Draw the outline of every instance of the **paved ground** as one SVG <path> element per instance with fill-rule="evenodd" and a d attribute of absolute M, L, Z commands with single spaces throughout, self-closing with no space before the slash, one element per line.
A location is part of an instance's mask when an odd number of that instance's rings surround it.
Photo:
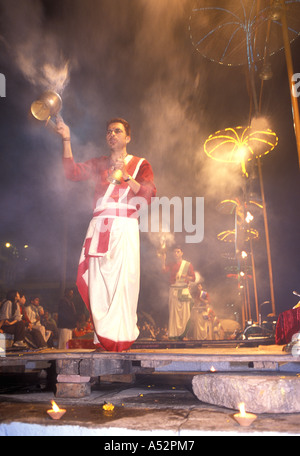
<path fill-rule="evenodd" d="M 191 380 L 194 374 L 164 374 L 138 375 L 134 383 L 120 383 L 96 382 L 89 397 L 77 399 L 56 399 L 53 391 L 46 386 L 42 379 L 33 373 L 27 380 L 14 378 L 12 383 L 8 375 L 1 377 L 0 400 L 0 436 L 14 436 L 18 435 L 35 436 L 57 436 L 61 435 L 84 436 L 100 436 L 104 438 L 103 445 L 112 445 L 111 437 L 121 437 L 132 444 L 140 436 L 156 439 L 162 437 L 166 439 L 181 438 L 183 445 L 193 445 L 188 443 L 193 437 L 222 435 L 226 436 L 249 435 L 279 436 L 300 435 L 300 414 L 259 415 L 254 423 L 248 428 L 241 427 L 233 418 L 235 411 L 202 403 L 194 396 L 191 386 Z M 67 410 L 61 421 L 52 421 L 47 412 L 54 398 L 60 407 Z M 105 403 L 112 403 L 115 410 L 108 412 L 102 409 Z"/>

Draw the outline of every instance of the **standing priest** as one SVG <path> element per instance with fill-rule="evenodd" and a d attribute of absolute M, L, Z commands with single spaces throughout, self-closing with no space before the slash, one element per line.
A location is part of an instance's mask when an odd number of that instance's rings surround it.
<path fill-rule="evenodd" d="M 63 164 L 66 177 L 72 181 L 93 180 L 95 185 L 94 208 L 93 217 L 88 228 L 79 263 L 77 279 L 77 287 L 90 313 L 94 328 L 94 342 L 97 347 L 110 351 L 120 351 L 129 349 L 139 335 L 137 324 L 137 310 L 140 276 L 140 245 L 138 219 L 138 210 L 142 203 L 149 204 L 156 193 L 151 165 L 143 158 L 138 158 L 127 153 L 127 146 L 131 139 L 130 125 L 124 119 L 114 118 L 107 123 L 106 140 L 110 154 L 91 159 L 83 163 L 75 163 L 72 152 L 70 130 L 61 118 L 57 122 L 57 133 L 61 136 L 63 144 Z"/>
<path fill-rule="evenodd" d="M 189 288 L 189 283 L 195 281 L 195 274 L 193 266 L 191 263 L 183 259 L 183 251 L 180 245 L 173 248 L 173 262 L 166 264 L 166 257 L 163 255 L 163 271 L 169 274 L 170 285 L 169 294 L 169 318 L 168 335 L 170 339 L 183 339 L 187 333 L 191 312 L 191 305 L 192 299 Z"/>

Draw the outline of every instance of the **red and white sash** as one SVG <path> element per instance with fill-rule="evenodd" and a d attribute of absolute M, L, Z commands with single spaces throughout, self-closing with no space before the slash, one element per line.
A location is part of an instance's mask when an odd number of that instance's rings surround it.
<path fill-rule="evenodd" d="M 116 236 L 112 226 L 116 220 L 119 233 L 123 231 L 119 228 L 124 222 L 124 229 L 127 224 L 128 219 L 138 219 L 138 213 L 136 207 L 127 203 L 128 193 L 131 187 L 123 185 L 118 186 L 120 193 L 119 199 L 115 197 L 116 185 L 110 184 L 107 189 L 104 197 L 99 199 L 87 232 L 81 253 L 78 269 L 77 280 L 77 286 L 82 298 L 91 314 L 97 338 L 104 345 L 103 341 L 114 350 L 118 350 L 129 348 L 136 338 L 138 334 L 135 315 L 138 297 L 138 286 L 133 283 L 139 282 L 139 276 L 137 281 L 127 275 L 137 267 L 135 274 L 139 274 L 139 254 L 137 250 L 132 259 L 127 257 L 131 257 L 128 250 L 126 254 L 117 251 Z M 120 280 L 103 272 L 96 278 L 95 260 L 100 259 L 99 269 L 103 263 L 106 269 L 111 256 L 115 257 L 116 253 L 118 258 L 124 257 L 123 264 L 112 265 L 113 274 L 119 274 Z M 144 159 L 132 160 L 130 156 L 127 168 L 134 180 Z M 131 253 L 135 248 L 138 238 L 138 225 L 136 221 L 134 227 L 131 248 Z M 95 303 L 89 299 L 96 295 L 101 315 L 106 315 L 99 319 L 94 313 Z M 109 290 L 113 281 L 119 284 L 120 289 Z M 138 263 L 138 267 L 134 264 L 129 266 L 130 261 Z M 91 263 L 93 271 L 88 271 Z M 95 282 L 95 291 L 91 288 Z M 127 227 L 124 231 L 129 236 Z M 132 314 L 130 319 L 128 312 Z"/>

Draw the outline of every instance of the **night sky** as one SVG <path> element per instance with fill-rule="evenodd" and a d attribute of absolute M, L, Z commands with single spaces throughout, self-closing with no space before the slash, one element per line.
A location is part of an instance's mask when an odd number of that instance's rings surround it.
<path fill-rule="evenodd" d="M 249 124 L 250 102 L 244 66 L 225 66 L 212 61 L 197 52 L 190 39 L 189 18 L 195 1 L 188 0 L 0 0 L 0 72 L 6 77 L 6 98 L 0 98 L 1 125 L 0 174 L 1 195 L 0 204 L 0 247 L 9 241 L 23 254 L 23 246 L 28 243 L 25 281 L 62 280 L 64 236 L 67 232 L 67 283 L 74 283 L 81 246 L 91 214 L 93 189 L 89 183 L 71 183 L 64 180 L 61 163 L 61 140 L 50 130 L 30 115 L 30 105 L 45 89 L 57 89 L 63 98 L 62 116 L 71 129 L 74 158 L 78 161 L 107 153 L 105 138 L 106 121 L 115 116 L 127 118 L 132 128 L 132 139 L 128 152 L 149 160 L 153 168 L 159 197 L 205 197 L 204 239 L 201 243 L 184 245 L 185 256 L 199 272 L 216 308 L 224 313 L 229 304 L 238 302 L 236 281 L 225 277 L 229 271 L 234 271 L 235 263 L 226 261 L 221 254 L 231 252 L 235 245 L 227 245 L 217 240 L 217 233 L 234 228 L 234 216 L 221 214 L 216 208 L 220 201 L 238 196 L 242 182 L 240 166 L 219 164 L 205 155 L 203 147 L 206 138 L 217 130 Z M 277 147 L 262 159 L 262 164 L 269 228 L 277 314 L 292 307 L 298 302 L 293 290 L 300 291 L 299 232 L 300 223 L 299 190 L 299 167 L 284 50 L 271 55 L 273 78 L 264 84 L 261 114 L 280 138 Z M 141 236 L 142 281 L 140 307 L 157 315 L 167 310 L 167 284 L 162 280 L 154 239 L 143 232 Z M 262 214 L 258 214 L 253 225 L 261 235 L 254 245 L 259 303 L 270 299 L 269 281 Z M 300 72 L 300 38 L 291 44 L 295 73 Z M 256 194 L 260 192 L 255 166 L 250 183 Z M 258 73 L 262 65 L 258 62 L 255 78 L 257 89 L 261 86 Z M 175 233 L 174 241 L 184 244 L 184 234 Z M 69 72 L 66 80 L 57 78 L 67 67 Z M 222 42 L 216 39 L 215 46 L 221 46 Z"/>

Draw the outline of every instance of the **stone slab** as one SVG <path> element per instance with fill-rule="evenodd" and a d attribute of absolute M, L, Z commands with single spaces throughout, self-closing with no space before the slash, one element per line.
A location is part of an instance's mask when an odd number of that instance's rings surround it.
<path fill-rule="evenodd" d="M 90 395 L 91 391 L 91 384 L 89 383 L 57 383 L 56 386 L 56 397 L 61 398 L 80 398 L 85 397 Z"/>
<path fill-rule="evenodd" d="M 109 382 L 128 383 L 134 383 L 136 379 L 135 374 L 129 374 L 119 375 L 116 374 L 112 375 L 106 375 L 100 376 L 100 381 L 103 382 Z"/>
<path fill-rule="evenodd" d="M 58 375 L 57 376 L 57 382 L 60 383 L 87 383 L 90 381 L 90 377 L 77 375 L 68 375 L 60 374 Z"/>
<path fill-rule="evenodd" d="M 285 375 L 271 374 L 267 375 L 254 374 L 250 375 L 234 374 L 223 374 L 213 373 L 194 376 L 192 381 L 193 391 L 197 398 L 202 402 L 237 410 L 240 403 L 244 401 L 246 411 L 253 413 L 300 413 L 300 377 L 296 375 Z"/>

